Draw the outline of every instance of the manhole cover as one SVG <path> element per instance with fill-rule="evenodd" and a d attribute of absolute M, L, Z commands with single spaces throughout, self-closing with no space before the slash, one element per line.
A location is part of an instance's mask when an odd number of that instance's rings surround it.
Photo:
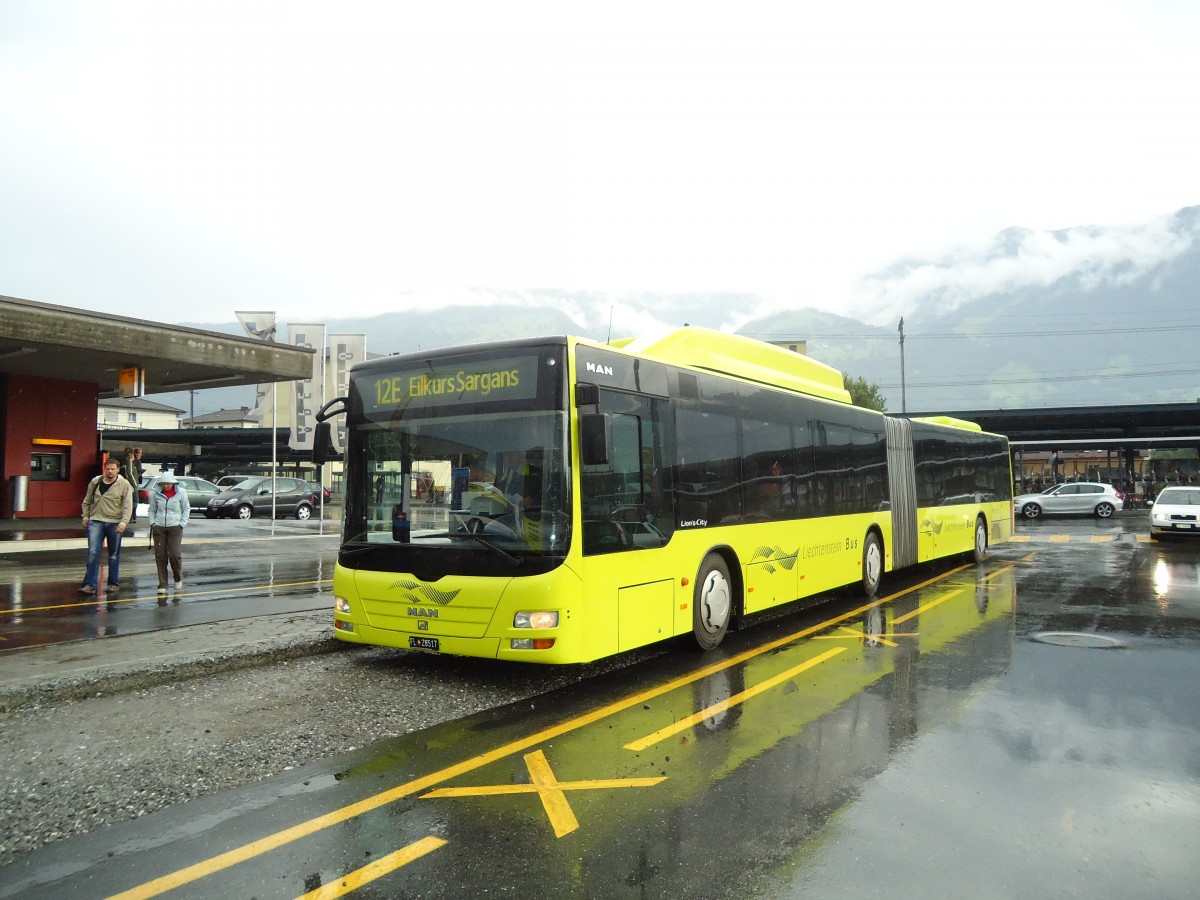
<path fill-rule="evenodd" d="M 1039 642 L 1061 646 L 1097 649 L 1107 649 L 1122 648 L 1126 645 L 1116 639 L 1101 635 L 1086 633 L 1054 632 L 1044 632 L 1033 635 L 1032 639 Z"/>

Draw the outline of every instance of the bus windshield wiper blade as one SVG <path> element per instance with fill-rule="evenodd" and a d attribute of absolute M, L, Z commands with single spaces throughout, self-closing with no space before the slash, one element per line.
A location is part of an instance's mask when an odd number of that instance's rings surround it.
<path fill-rule="evenodd" d="M 468 538 L 477 542 L 505 558 L 515 566 L 523 566 L 526 561 L 524 557 L 508 552 L 482 534 L 475 532 L 463 531 L 461 532 L 445 532 L 434 537 Z"/>
<path fill-rule="evenodd" d="M 360 542 L 355 541 L 351 541 L 342 544 L 339 550 L 339 555 L 344 555 L 352 557 L 361 555 L 377 549 L 385 545 Z"/>

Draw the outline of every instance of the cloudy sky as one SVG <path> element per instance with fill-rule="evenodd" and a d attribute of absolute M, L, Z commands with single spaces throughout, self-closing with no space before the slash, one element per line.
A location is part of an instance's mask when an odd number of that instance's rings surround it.
<path fill-rule="evenodd" d="M 275 309 L 282 321 L 323 320 L 506 290 L 746 291 L 783 306 L 812 306 L 868 319 L 913 312 L 929 289 L 968 278 L 950 259 L 988 275 L 989 241 L 1009 225 L 1032 229 L 1031 246 L 1058 254 L 1045 230 L 1101 224 L 1135 250 L 1169 254 L 1164 217 L 1200 201 L 1197 101 L 1200 6 L 1195 0 L 730 2 L 266 2 L 0 1 L 0 294 L 167 321 L 228 322 L 236 309 Z M 912 256 L 944 263 L 888 280 L 888 265 Z M 1044 271 L 1071 264 L 1033 255 Z"/>

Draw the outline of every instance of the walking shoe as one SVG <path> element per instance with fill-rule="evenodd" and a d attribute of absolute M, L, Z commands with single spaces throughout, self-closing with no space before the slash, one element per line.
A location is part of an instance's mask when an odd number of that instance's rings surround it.
<path fill-rule="evenodd" d="M 167 590 L 166 586 L 159 586 L 157 590 L 157 595 L 162 596 L 167 596 Z"/>
<path fill-rule="evenodd" d="M 83 594 L 90 595 L 96 594 L 96 589 L 88 585 L 84 585 L 80 587 L 79 592 Z"/>
<path fill-rule="evenodd" d="M 111 583 L 107 585 L 106 591 L 108 595 L 116 595 L 119 591 L 119 584 L 111 584 Z"/>
<path fill-rule="evenodd" d="M 177 580 L 174 584 L 175 589 L 178 590 L 182 589 L 185 583 L 181 580 Z"/>

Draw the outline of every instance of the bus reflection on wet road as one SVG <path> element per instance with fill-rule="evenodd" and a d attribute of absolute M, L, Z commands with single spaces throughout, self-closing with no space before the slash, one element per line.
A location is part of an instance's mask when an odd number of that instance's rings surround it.
<path fill-rule="evenodd" d="M 134 896 L 302 896 L 411 897 L 466 896 L 579 897 L 1038 896 L 1054 895 L 1190 897 L 1194 891 L 1193 837 L 1200 822 L 1199 743 L 1200 546 L 1150 544 L 1120 533 L 1109 542 L 1006 544 L 984 566 L 920 567 L 873 604 L 842 595 L 819 608 L 776 618 L 732 635 L 716 654 L 675 653 L 529 701 L 391 740 L 337 759 L 40 851 L 25 873 L 71 864 L 79 875 L 40 881 L 42 896 L 103 896 L 135 888 Z"/>

